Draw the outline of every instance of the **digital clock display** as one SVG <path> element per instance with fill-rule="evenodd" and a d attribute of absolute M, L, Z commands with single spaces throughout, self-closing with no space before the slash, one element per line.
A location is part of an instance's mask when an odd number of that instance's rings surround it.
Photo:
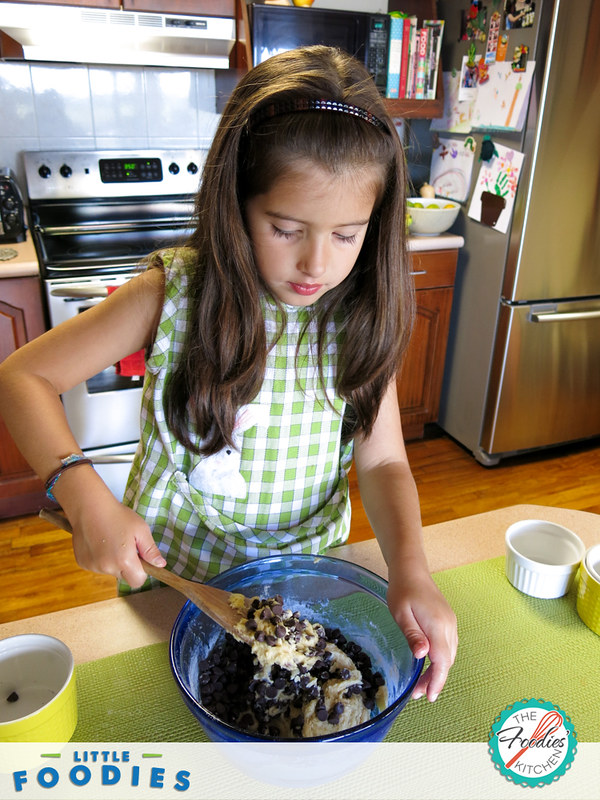
<path fill-rule="evenodd" d="M 153 181 L 161 181 L 163 177 L 161 161 L 159 158 L 119 159 L 100 159 L 99 164 L 100 172 L 100 176 L 103 183 L 146 182 Z"/>

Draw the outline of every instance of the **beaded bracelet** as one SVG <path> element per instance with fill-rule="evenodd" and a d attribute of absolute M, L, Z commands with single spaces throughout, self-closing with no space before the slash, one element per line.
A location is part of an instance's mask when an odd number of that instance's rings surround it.
<path fill-rule="evenodd" d="M 92 459 L 81 454 L 72 454 L 60 460 L 61 462 L 61 466 L 53 472 L 49 476 L 45 483 L 45 489 L 47 497 L 54 502 L 58 502 L 52 492 L 53 487 L 64 472 L 71 467 L 83 464 L 92 464 Z"/>

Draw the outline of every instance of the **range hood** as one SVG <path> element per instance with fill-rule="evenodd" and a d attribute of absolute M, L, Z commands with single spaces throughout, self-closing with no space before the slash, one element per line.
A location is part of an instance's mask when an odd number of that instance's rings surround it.
<path fill-rule="evenodd" d="M 14 55 L 28 60 L 40 61 L 219 69 L 229 68 L 229 54 L 235 42 L 236 34 L 235 19 L 223 17 L 208 17 L 138 12 L 82 7 L 0 2 L 0 30 L 21 46 L 23 55 Z M 4 48 L 6 58 L 13 58 L 11 50 Z"/>

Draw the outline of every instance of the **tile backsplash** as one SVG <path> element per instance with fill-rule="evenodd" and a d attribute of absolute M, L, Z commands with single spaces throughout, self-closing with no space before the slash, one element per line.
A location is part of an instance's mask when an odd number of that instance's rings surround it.
<path fill-rule="evenodd" d="M 26 189 L 20 153 L 25 150 L 190 147 L 209 147 L 220 116 L 216 112 L 215 74 L 213 70 L 195 70 L 142 67 L 113 67 L 60 64 L 0 62 L 0 164 L 13 170 L 22 189 Z"/>

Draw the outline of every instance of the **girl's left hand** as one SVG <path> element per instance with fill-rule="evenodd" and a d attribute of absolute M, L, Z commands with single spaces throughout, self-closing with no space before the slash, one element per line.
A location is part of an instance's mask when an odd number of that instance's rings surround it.
<path fill-rule="evenodd" d="M 436 700 L 445 684 L 450 669 L 455 659 L 458 644 L 457 623 L 455 615 L 430 575 L 426 571 L 416 575 L 403 570 L 401 575 L 395 577 L 390 573 L 387 599 L 390 610 L 400 628 L 406 637 L 412 652 L 417 659 L 428 655 L 430 663 L 426 670 L 422 673 L 411 695 L 416 699 L 426 695 L 431 702 Z"/>

